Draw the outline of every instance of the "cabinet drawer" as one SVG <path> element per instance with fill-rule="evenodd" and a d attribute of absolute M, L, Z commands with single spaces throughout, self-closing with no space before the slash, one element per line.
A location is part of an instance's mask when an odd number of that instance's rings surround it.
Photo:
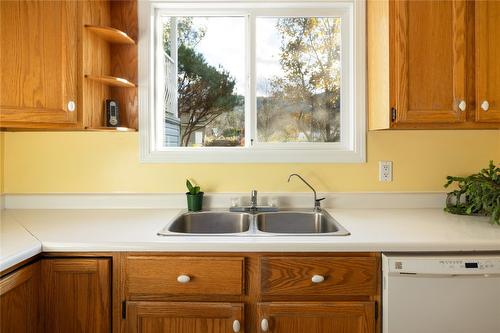
<path fill-rule="evenodd" d="M 126 263 L 126 290 L 129 295 L 242 295 L 244 287 L 244 257 L 185 257 L 129 256 Z"/>
<path fill-rule="evenodd" d="M 263 295 L 322 295 L 326 296 L 343 295 L 375 295 L 377 291 L 379 259 L 375 257 L 262 257 L 261 262 L 261 291 Z"/>

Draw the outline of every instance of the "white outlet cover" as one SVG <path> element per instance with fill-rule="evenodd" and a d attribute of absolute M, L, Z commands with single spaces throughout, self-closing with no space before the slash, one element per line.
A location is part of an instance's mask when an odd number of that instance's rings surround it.
<path fill-rule="evenodd" d="M 391 182 L 393 179 L 393 174 L 392 161 L 379 161 L 379 181 L 382 182 Z"/>

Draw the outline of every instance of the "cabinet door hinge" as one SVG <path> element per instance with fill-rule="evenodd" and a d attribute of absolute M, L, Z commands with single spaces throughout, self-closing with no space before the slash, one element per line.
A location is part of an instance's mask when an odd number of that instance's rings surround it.
<path fill-rule="evenodd" d="M 379 315 L 379 311 L 378 302 L 375 302 L 375 320 L 378 320 Z"/>
<path fill-rule="evenodd" d="M 123 301 L 122 304 L 122 319 L 126 319 L 126 301 Z"/>
<path fill-rule="evenodd" d="M 391 120 L 392 122 L 396 121 L 397 116 L 397 112 L 396 108 L 391 108 Z"/>

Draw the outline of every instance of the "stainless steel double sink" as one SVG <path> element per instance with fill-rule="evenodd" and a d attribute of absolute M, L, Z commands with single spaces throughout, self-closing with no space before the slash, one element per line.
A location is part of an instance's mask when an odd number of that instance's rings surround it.
<path fill-rule="evenodd" d="M 256 213 L 256 214 L 221 211 L 184 212 L 175 217 L 171 223 L 170 223 L 157 234 L 164 236 L 177 236 L 181 235 L 206 236 L 311 236 L 315 235 L 330 236 L 346 236 L 351 234 L 327 212 L 323 211 L 286 210 L 286 211 Z"/>

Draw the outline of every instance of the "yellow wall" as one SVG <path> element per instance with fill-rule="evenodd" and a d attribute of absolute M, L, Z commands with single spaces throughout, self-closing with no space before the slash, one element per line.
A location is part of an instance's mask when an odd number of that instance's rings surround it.
<path fill-rule="evenodd" d="M 473 131 L 389 131 L 368 133 L 368 164 L 240 164 L 223 165 L 219 164 L 144 164 L 139 162 L 138 133 L 73 132 L 69 133 L 45 132 L 4 132 L 4 189 L 6 193 L 102 192 L 184 192 L 185 177 L 190 177 L 201 184 L 204 190 L 210 192 L 245 192 L 255 188 L 261 191 L 275 192 L 286 191 L 308 191 L 297 180 L 290 184 L 286 182 L 289 173 L 299 172 L 314 183 L 320 191 L 331 192 L 386 191 L 441 191 L 447 174 L 462 175 L 477 171 L 486 165 L 491 158 L 500 164 L 500 130 Z M 390 183 L 378 183 L 378 160 L 394 160 L 394 181 Z"/>

